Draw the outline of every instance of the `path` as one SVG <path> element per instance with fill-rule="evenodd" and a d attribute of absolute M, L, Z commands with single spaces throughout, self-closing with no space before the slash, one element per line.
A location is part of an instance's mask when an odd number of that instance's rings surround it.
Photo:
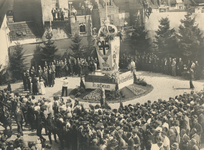
<path fill-rule="evenodd" d="M 164 100 L 168 100 L 170 96 L 171 97 L 174 97 L 178 95 L 183 94 L 184 92 L 188 92 L 192 91 L 189 88 L 189 81 L 185 80 L 180 77 L 174 77 L 158 73 L 154 73 L 143 71 L 138 71 L 137 73 L 137 77 L 141 78 L 145 78 L 144 79 L 147 83 L 152 85 L 154 89 L 150 93 L 146 95 L 129 101 L 123 102 L 124 105 L 139 103 L 144 103 L 148 101 L 149 100 L 153 101 L 157 101 L 160 98 Z M 63 78 L 56 78 L 54 87 L 46 87 L 46 95 L 37 95 L 36 98 L 43 97 L 52 99 L 53 95 L 60 95 L 63 81 Z M 78 77 L 68 77 L 69 83 L 69 91 L 70 91 L 80 85 L 80 78 Z M 199 91 L 204 89 L 204 80 L 201 80 L 197 81 L 193 81 L 193 83 L 195 87 L 194 91 Z M 23 88 L 22 83 L 17 83 L 15 84 L 11 84 L 12 90 L 14 90 L 18 89 L 19 91 L 23 91 Z M 119 107 L 119 103 L 109 104 L 113 109 Z M 89 107 L 89 103 L 85 102 L 79 102 L 82 103 L 85 107 Z M 0 86 L 0 89 L 6 88 L 6 86 Z M 93 105 L 99 103 L 92 103 Z"/>

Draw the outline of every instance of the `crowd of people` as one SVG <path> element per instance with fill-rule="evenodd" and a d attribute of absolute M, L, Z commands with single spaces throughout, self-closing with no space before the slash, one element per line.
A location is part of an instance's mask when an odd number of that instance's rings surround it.
<path fill-rule="evenodd" d="M 70 76 L 80 76 L 84 74 L 93 73 L 99 68 L 99 63 L 97 58 L 90 57 L 89 56 L 87 60 L 85 59 L 81 59 L 72 57 L 67 59 L 61 60 L 53 60 L 55 61 L 49 63 L 49 66 L 45 60 L 45 64 L 43 66 L 39 65 L 37 69 L 35 66 L 31 66 L 31 68 L 25 72 L 23 74 L 23 80 L 24 90 L 27 91 L 35 95 L 40 94 L 44 95 L 45 93 L 45 87 L 53 87 L 55 84 L 55 80 L 56 76 L 58 78 Z"/>
<path fill-rule="evenodd" d="M 201 79 L 201 78 L 204 74 L 203 69 L 204 71 L 203 65 L 197 61 L 193 61 L 191 60 L 185 61 L 181 59 L 183 58 L 173 58 L 169 57 L 161 58 L 154 54 L 148 53 L 137 53 L 137 55 L 135 55 L 135 57 L 128 55 L 125 54 L 121 55 L 119 64 L 120 68 L 127 68 L 127 67 L 133 57 L 137 67 L 137 70 L 148 71 L 159 73 L 161 73 L 174 76 L 185 76 L 189 70 L 193 71 L 194 79 L 197 80 Z"/>
<path fill-rule="evenodd" d="M 7 149 L 4 147 L 11 147 L 19 149 L 31 149 L 31 145 L 35 147 L 39 143 L 43 148 L 45 145 L 45 135 L 41 135 L 43 127 L 49 138 L 50 145 L 53 142 L 52 137 L 53 134 L 55 142 L 60 144 L 60 150 L 66 148 L 72 150 L 199 150 L 200 146 L 204 141 L 204 136 L 203 132 L 204 124 L 204 91 L 197 92 L 185 93 L 175 97 L 170 97 L 169 100 L 148 101 L 143 104 L 138 103 L 125 106 L 121 103 L 119 109 L 106 109 L 98 105 L 93 106 L 90 103 L 89 108 L 85 108 L 77 99 L 74 100 L 68 97 L 53 97 L 53 99 L 37 99 L 32 95 L 21 96 L 16 93 L 3 93 L 1 97 L 1 101 L 5 101 L 12 104 L 12 113 L 13 111 L 18 128 L 18 136 L 17 140 L 7 142 L 6 135 L 2 134 L 0 138 L 0 147 L 3 149 Z M 23 136 L 24 121 L 26 125 L 30 125 L 30 130 L 35 131 L 39 139 L 36 143 L 29 144 L 23 140 L 22 134 Z"/>

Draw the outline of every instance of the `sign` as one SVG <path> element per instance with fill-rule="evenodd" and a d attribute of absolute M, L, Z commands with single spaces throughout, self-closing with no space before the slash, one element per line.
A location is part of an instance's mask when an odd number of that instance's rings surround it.
<path fill-rule="evenodd" d="M 85 88 L 88 89 L 94 89 L 101 88 L 101 87 L 105 89 L 106 90 L 115 90 L 115 88 L 116 84 L 103 83 L 91 82 L 85 82 Z"/>
<path fill-rule="evenodd" d="M 122 74 L 119 75 L 119 81 L 118 88 L 121 89 L 124 87 L 134 83 L 134 79 L 133 74 L 131 71 L 127 71 L 129 72 L 126 72 Z"/>
<path fill-rule="evenodd" d="M 93 82 L 102 83 L 106 83 L 115 84 L 115 82 L 107 76 L 102 76 L 92 75 L 88 75 L 86 76 L 85 77 L 85 82 Z"/>

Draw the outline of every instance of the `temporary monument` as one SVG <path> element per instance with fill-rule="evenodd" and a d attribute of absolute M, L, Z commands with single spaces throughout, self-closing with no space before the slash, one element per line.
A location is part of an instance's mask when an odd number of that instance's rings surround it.
<path fill-rule="evenodd" d="M 133 73 L 130 71 L 124 72 L 120 72 L 119 69 L 119 63 L 120 43 L 120 36 L 118 35 L 118 31 L 115 25 L 110 24 L 109 20 L 106 20 L 99 30 L 98 35 L 96 39 L 95 45 L 97 54 L 98 56 L 100 66 L 100 70 L 97 70 L 95 74 L 90 74 L 85 76 L 85 88 L 88 89 L 104 88 L 106 90 L 115 90 L 120 89 L 131 84 L 133 84 Z"/>

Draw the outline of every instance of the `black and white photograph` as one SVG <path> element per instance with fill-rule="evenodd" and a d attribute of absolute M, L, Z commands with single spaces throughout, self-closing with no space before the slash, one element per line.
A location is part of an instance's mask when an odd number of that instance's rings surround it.
<path fill-rule="evenodd" d="M 0 150 L 204 150 L 204 0 L 0 0 Z"/>

